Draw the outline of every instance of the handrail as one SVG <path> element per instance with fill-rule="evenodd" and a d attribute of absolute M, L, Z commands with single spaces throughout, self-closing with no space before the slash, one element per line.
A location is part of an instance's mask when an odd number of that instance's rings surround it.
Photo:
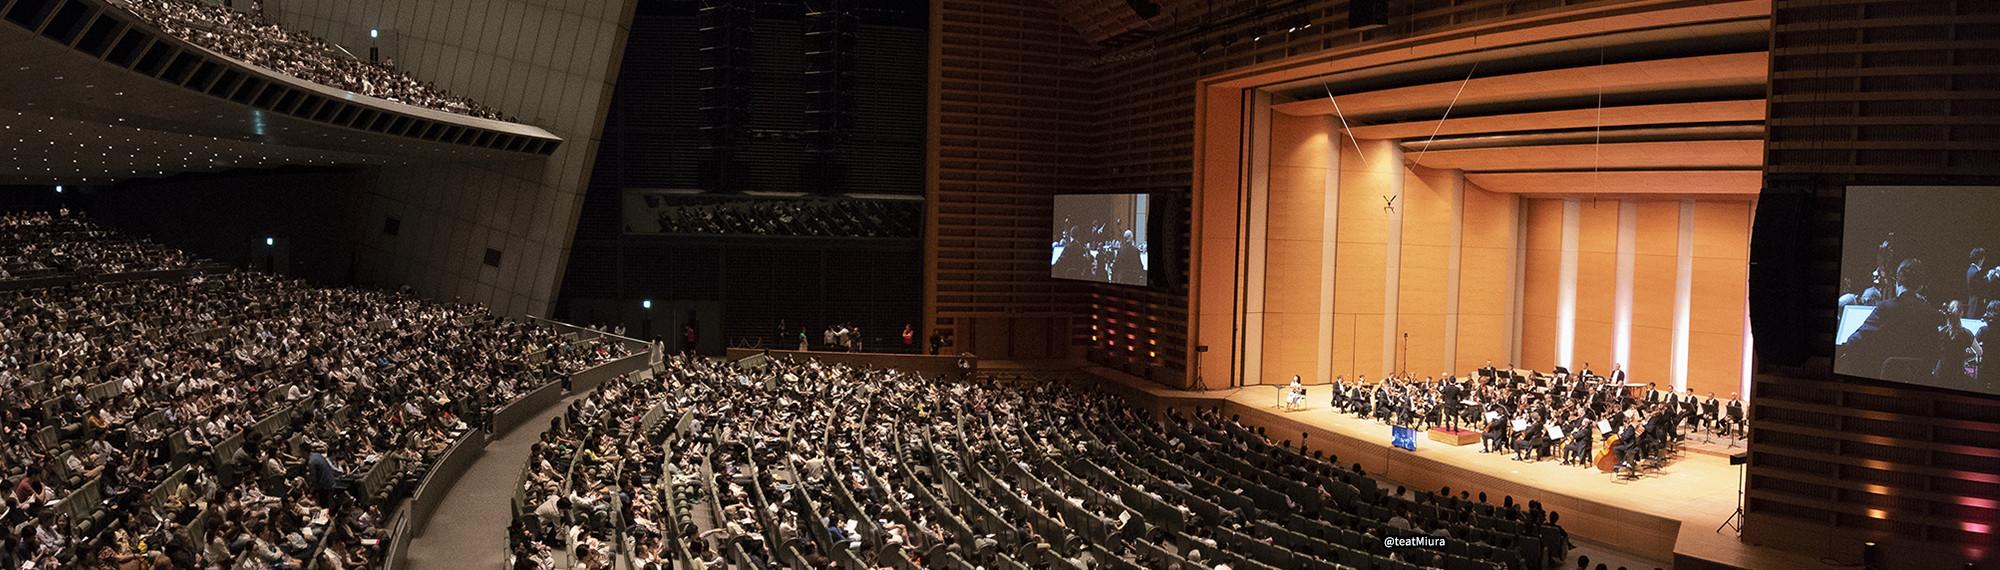
<path fill-rule="evenodd" d="M 406 567 L 409 543 L 415 530 L 424 528 L 444 494 L 463 474 L 488 441 L 478 429 L 470 429 L 435 461 L 408 500 L 398 509 L 392 529 L 390 555 L 384 566 L 390 570 Z M 517 398 L 493 414 L 497 429 L 500 417 L 524 419 L 560 401 L 562 380 L 554 380 Z M 603 362 L 572 374 L 567 377 L 579 391 L 594 389 L 606 378 L 582 382 L 575 381 L 580 376 L 594 377 L 602 371 L 617 370 L 631 367 L 636 359 L 643 359 L 646 354 L 637 354 Z M 534 396 L 552 388 L 556 397 Z M 495 438 L 505 432 L 495 429 Z"/>
<path fill-rule="evenodd" d="M 637 339 L 600 330 L 575 325 L 533 315 L 524 315 L 527 319 L 538 322 L 557 329 L 575 332 L 586 332 L 619 339 L 633 345 L 646 346 L 651 343 Z"/>

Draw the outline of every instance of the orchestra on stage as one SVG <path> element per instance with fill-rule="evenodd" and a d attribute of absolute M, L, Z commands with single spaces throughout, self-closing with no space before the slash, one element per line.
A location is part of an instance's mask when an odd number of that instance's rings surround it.
<path fill-rule="evenodd" d="M 1510 453 L 1523 462 L 1555 458 L 1565 465 L 1589 466 L 1631 477 L 1663 465 L 1678 453 L 1680 443 L 1692 433 L 1740 438 L 1745 425 L 1744 405 L 1733 392 L 1725 402 L 1710 392 L 1704 399 L 1689 389 L 1681 393 L 1656 390 L 1653 384 L 1631 384 L 1619 366 L 1603 377 L 1592 372 L 1587 363 L 1575 373 L 1558 365 L 1551 374 L 1493 366 L 1490 362 L 1470 375 L 1458 378 L 1448 374 L 1420 379 L 1408 374 L 1390 376 L 1374 383 L 1363 376 L 1333 379 L 1331 402 L 1333 409 L 1388 424 L 1425 430 L 1433 428 L 1480 433 L 1482 452 Z M 1302 410 L 1306 391 L 1296 375 L 1290 384 L 1280 389 L 1280 407 Z"/>

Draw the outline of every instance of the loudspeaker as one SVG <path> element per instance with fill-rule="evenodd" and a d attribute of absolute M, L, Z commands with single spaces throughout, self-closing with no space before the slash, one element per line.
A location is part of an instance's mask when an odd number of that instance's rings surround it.
<path fill-rule="evenodd" d="M 1750 315 L 1757 359 L 1766 364 L 1790 367 L 1801 366 L 1809 355 L 1810 331 L 1821 327 L 1809 326 L 1815 301 L 1811 291 L 1810 268 L 1813 208 L 1810 189 L 1804 185 L 1771 183 L 1760 193 L 1752 227 L 1748 291 Z"/>
<path fill-rule="evenodd" d="M 1366 29 L 1386 26 L 1389 13 L 1389 5 L 1388 0 L 1351 0 L 1348 7 L 1349 23 L 1349 29 Z"/>
<path fill-rule="evenodd" d="M 1864 542 L 1863 559 L 1863 567 L 1867 570 L 1878 570 L 1882 568 L 1882 560 L 1880 550 L 1876 542 Z"/>
<path fill-rule="evenodd" d="M 1126 0 L 1129 7 L 1142 19 L 1150 19 L 1157 16 L 1161 10 L 1160 5 L 1151 0 Z"/>

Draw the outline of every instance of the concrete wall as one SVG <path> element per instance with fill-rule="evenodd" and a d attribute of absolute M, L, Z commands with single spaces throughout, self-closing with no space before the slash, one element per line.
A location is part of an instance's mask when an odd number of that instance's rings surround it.
<path fill-rule="evenodd" d="M 428 297 L 482 302 L 504 315 L 548 314 L 558 288 L 636 0 L 268 0 L 267 15 L 288 26 L 313 32 L 365 58 L 372 41 L 400 68 L 456 94 L 468 96 L 566 139 L 553 157 L 492 163 L 438 164 L 369 170 L 358 175 L 358 196 L 351 204 L 354 283 L 387 287 L 408 285 Z M 488 248 L 502 252 L 498 268 L 482 264 Z M 397 236 L 382 232 L 386 218 L 401 220 Z M 382 38 L 370 40 L 369 30 L 380 29 Z"/>

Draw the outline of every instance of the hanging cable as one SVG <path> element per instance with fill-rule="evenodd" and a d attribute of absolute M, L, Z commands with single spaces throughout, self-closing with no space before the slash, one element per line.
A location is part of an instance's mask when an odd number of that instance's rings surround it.
<path fill-rule="evenodd" d="M 1330 87 L 1325 81 L 1322 81 L 1322 85 L 1331 101 L 1342 124 L 1343 131 L 1347 138 L 1353 145 L 1364 166 L 1367 167 L 1367 159 L 1358 144 L 1358 140 L 1353 136 L 1344 115 L 1339 106 L 1336 99 L 1331 92 Z"/>
<path fill-rule="evenodd" d="M 1450 103 L 1431 134 L 1420 151 L 1418 156 L 1413 162 L 1420 165 L 1422 158 L 1448 118 L 1451 111 L 1462 94 L 1476 70 L 1479 62 L 1475 61 Z"/>

